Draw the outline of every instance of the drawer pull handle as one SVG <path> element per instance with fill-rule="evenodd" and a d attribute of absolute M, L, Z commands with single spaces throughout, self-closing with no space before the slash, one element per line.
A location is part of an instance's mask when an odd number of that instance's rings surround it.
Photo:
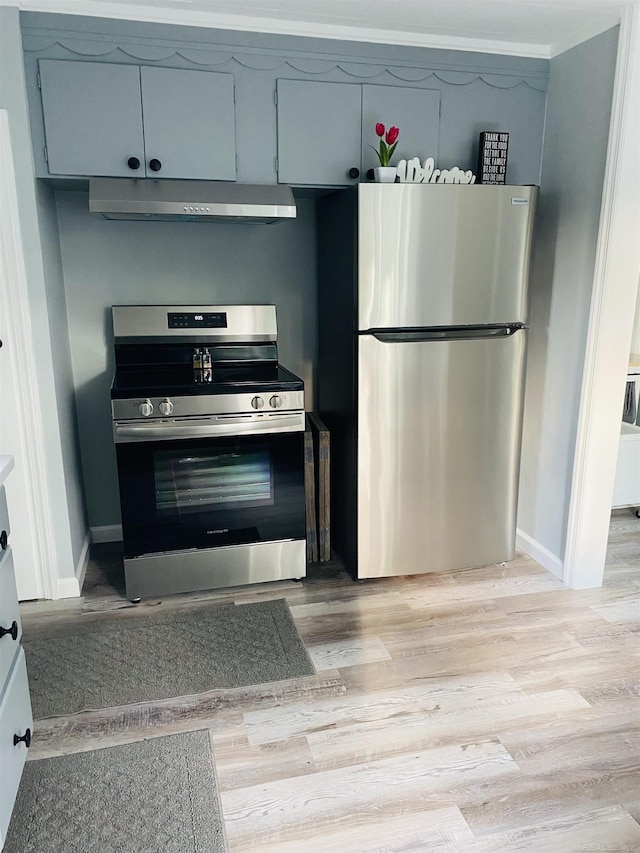
<path fill-rule="evenodd" d="M 8 535 L 6 530 L 2 530 L 0 534 L 0 546 L 2 550 L 6 550 L 8 545 Z"/>
<path fill-rule="evenodd" d="M 13 640 L 16 641 L 18 637 L 18 626 L 17 621 L 14 620 L 11 625 L 9 629 L 0 626 L 0 639 L 6 635 L 10 635 Z"/>
<path fill-rule="evenodd" d="M 20 743 L 24 742 L 27 749 L 31 746 L 31 730 L 27 727 L 25 734 L 21 737 L 15 734 L 13 738 L 13 745 L 16 746 Z"/>

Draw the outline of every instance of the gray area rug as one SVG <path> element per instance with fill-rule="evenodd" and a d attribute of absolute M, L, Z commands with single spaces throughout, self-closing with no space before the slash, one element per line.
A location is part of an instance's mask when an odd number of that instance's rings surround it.
<path fill-rule="evenodd" d="M 109 617 L 84 623 L 76 621 L 60 626 L 31 629 L 23 635 L 34 718 L 73 714 L 81 710 L 98 709 L 196 694 L 209 691 L 270 682 L 315 674 L 315 670 L 285 600 L 274 600 L 250 604 L 207 606 L 189 610 L 143 613 L 125 617 Z"/>
<path fill-rule="evenodd" d="M 84 753 L 27 762 L 3 853 L 156 853 L 224 853 L 226 847 L 216 788 L 215 773 L 208 732 L 195 731 Z"/>

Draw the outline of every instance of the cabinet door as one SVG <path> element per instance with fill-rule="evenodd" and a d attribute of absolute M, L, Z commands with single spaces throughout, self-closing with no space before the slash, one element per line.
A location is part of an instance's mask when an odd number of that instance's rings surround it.
<path fill-rule="evenodd" d="M 438 91 L 415 88 L 368 85 L 363 85 L 362 130 L 362 163 L 364 173 L 380 164 L 375 152 L 370 146 L 377 147 L 379 141 L 375 131 L 376 123 L 381 122 L 388 128 L 396 125 L 400 130 L 400 137 L 390 165 L 397 165 L 400 159 L 410 159 L 417 156 L 423 162 L 426 157 L 433 157 L 437 166 L 439 124 L 440 95 Z"/>
<path fill-rule="evenodd" d="M 33 730 L 33 722 L 28 685 L 24 651 L 20 649 L 0 703 L 0 849 L 2 849 L 27 755 L 27 747 L 23 741 L 14 746 L 13 736 L 23 737 L 28 729 Z"/>
<path fill-rule="evenodd" d="M 361 86 L 357 84 L 277 80 L 278 182 L 293 184 L 342 186 L 357 183 L 358 179 L 349 177 L 349 169 L 361 167 Z"/>
<path fill-rule="evenodd" d="M 3 686 L 17 652 L 21 637 L 21 629 L 19 609 L 11 548 L 9 544 L 10 538 L 10 527 L 4 486 L 0 486 L 0 531 L 3 535 L 1 541 L 5 544 L 0 550 L 0 627 L 8 631 L 0 637 L 0 697 L 2 696 Z M 14 621 L 16 625 L 15 639 L 11 632 Z"/>
<path fill-rule="evenodd" d="M 139 66 L 52 60 L 40 60 L 39 66 L 49 173 L 54 175 L 113 176 L 140 176 L 143 172 L 144 154 L 139 72 Z M 129 158 L 137 158 L 141 166 L 136 172 L 127 165 Z"/>
<path fill-rule="evenodd" d="M 148 177 L 198 179 L 236 180 L 235 114 L 233 77 L 229 74 L 142 66 L 140 70 L 144 119 L 146 173 Z M 155 172 L 149 165 L 155 159 L 161 167 Z"/>
<path fill-rule="evenodd" d="M 18 601 L 15 580 L 12 554 L 10 548 L 5 552 L 0 552 L 3 556 L 0 560 L 0 627 L 4 628 L 9 632 L 0 637 L 0 696 L 5 681 L 17 652 L 22 634 Z M 10 630 L 15 627 L 15 639 Z"/>

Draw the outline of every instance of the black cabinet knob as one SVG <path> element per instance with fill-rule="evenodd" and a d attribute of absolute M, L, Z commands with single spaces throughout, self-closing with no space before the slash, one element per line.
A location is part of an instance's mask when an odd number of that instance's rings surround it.
<path fill-rule="evenodd" d="M 369 180 L 374 180 L 375 176 L 373 167 L 367 171 L 366 176 Z"/>
<path fill-rule="evenodd" d="M 353 179 L 357 179 L 360 175 L 360 171 L 357 167 L 353 167 L 348 171 L 348 176 Z"/>
<path fill-rule="evenodd" d="M 130 169 L 135 170 L 139 169 L 141 164 L 139 158 L 135 157 L 131 157 L 127 160 L 127 164 Z"/>
<path fill-rule="evenodd" d="M 11 625 L 9 629 L 0 626 L 0 639 L 6 635 L 9 635 L 15 641 L 17 641 L 18 635 L 18 626 L 17 621 L 14 620 Z"/>
<path fill-rule="evenodd" d="M 149 167 L 152 171 L 156 172 L 161 170 L 162 165 L 160 160 L 154 158 L 149 161 Z"/>
<path fill-rule="evenodd" d="M 16 746 L 23 741 L 28 750 L 31 744 L 31 730 L 27 727 L 25 734 L 21 737 L 14 733 L 13 741 L 13 745 Z"/>
<path fill-rule="evenodd" d="M 6 530 L 2 530 L 0 534 L 0 547 L 2 550 L 6 550 L 8 546 L 8 535 Z"/>

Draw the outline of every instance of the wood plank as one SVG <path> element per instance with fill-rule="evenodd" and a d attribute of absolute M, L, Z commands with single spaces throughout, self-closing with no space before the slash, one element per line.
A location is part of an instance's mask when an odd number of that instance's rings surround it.
<path fill-rule="evenodd" d="M 198 695 L 93 711 L 85 711 L 69 716 L 47 718 L 35 722 L 34 735 L 29 753 L 29 760 L 129 743 L 149 737 L 220 726 L 224 730 L 243 708 L 255 708 L 257 704 L 274 707 L 286 700 L 287 695 L 300 697 L 314 691 L 344 692 L 345 688 L 338 673 L 331 671 L 322 674 L 268 684 L 213 691 Z"/>
<path fill-rule="evenodd" d="M 306 414 L 306 427 L 304 437 L 304 471 L 305 493 L 306 537 L 306 546 L 307 562 L 314 563 L 318 561 L 317 509 L 316 502 L 315 470 L 313 436 L 310 424 L 309 415 Z"/>
<path fill-rule="evenodd" d="M 401 813 L 405 802 L 419 801 L 428 792 L 447 792 L 456 784 L 482 777 L 488 780 L 518 773 L 517 765 L 498 741 L 492 739 L 482 742 L 468 743 L 411 753 L 410 761 L 405 755 L 276 782 L 222 793 L 222 802 L 231 850 L 254 850 L 267 832 L 270 842 L 293 841 L 302 826 L 312 825 L 316 833 L 322 832 L 322 824 L 341 818 L 347 826 L 353 814 L 375 815 L 382 809 L 394 808 Z"/>
<path fill-rule="evenodd" d="M 253 744 L 249 742 L 244 724 L 241 717 L 235 725 L 215 728 L 210 731 L 214 746 L 216 766 L 220 790 L 229 790 L 267 783 L 294 776 L 299 776 L 317 772 L 318 768 L 305 737 L 291 738 L 274 743 L 264 744 Z"/>
<path fill-rule="evenodd" d="M 477 787 L 456 792 L 456 799 L 467 822 L 476 837 L 486 836 L 493 838 L 498 834 L 520 830 L 524 826 L 543 825 L 560 814 L 578 821 L 581 814 L 591 811 L 594 807 L 621 806 L 631 814 L 637 809 L 638 797 L 638 778 L 631 775 L 614 776 L 610 774 L 596 775 L 580 770 L 566 772 L 561 769 L 554 772 L 547 769 L 542 773 L 523 776 L 510 786 L 499 782 L 493 787 L 491 799 Z"/>
<path fill-rule="evenodd" d="M 383 851 L 397 851 L 421 853 L 442 850 L 450 845 L 455 845 L 456 850 L 463 851 L 474 838 L 458 808 L 454 804 L 417 811 L 396 813 L 383 807 L 376 813 L 354 814 L 346 821 L 329 820 L 302 827 L 300 832 L 287 840 L 267 841 L 248 848 L 241 839 L 231 844 L 231 851 L 251 850 L 255 853 L 357 853 L 379 853 Z"/>
<path fill-rule="evenodd" d="M 565 690 L 530 695 L 515 692 L 511 695 L 488 698 L 474 703 L 469 701 L 456 708 L 455 702 L 434 704 L 431 708 L 413 712 L 406 710 L 387 717 L 356 725 L 343 723 L 338 729 L 319 730 L 306 735 L 309 747 L 319 769 L 331 768 L 361 761 L 383 758 L 432 747 L 450 745 L 464 741 L 478 741 L 504 734 L 527 725 L 534 726 L 553 715 L 584 711 L 590 706 L 578 692 Z"/>
<path fill-rule="evenodd" d="M 391 657 L 381 640 L 377 637 L 362 637 L 360 638 L 347 639 L 341 642 L 336 642 L 308 645 L 308 650 L 317 672 L 359 665 L 375 661 L 387 660 Z"/>
<path fill-rule="evenodd" d="M 324 561 L 331 560 L 330 511 L 330 432 L 316 413 L 310 412 L 308 416 L 313 436 L 316 467 L 317 499 L 318 530 L 319 546 L 319 560 Z"/>
<path fill-rule="evenodd" d="M 521 826 L 517 829 L 476 839 L 465 848 L 465 853 L 495 853 L 499 851 L 538 853 L 549 853 L 553 851 L 572 853 L 580 851 L 640 851 L 640 826 L 622 806 L 617 805 L 595 810 L 584 810 L 577 814 L 571 813 L 553 817 L 540 824 Z M 449 849 L 454 853 L 454 848 Z"/>

